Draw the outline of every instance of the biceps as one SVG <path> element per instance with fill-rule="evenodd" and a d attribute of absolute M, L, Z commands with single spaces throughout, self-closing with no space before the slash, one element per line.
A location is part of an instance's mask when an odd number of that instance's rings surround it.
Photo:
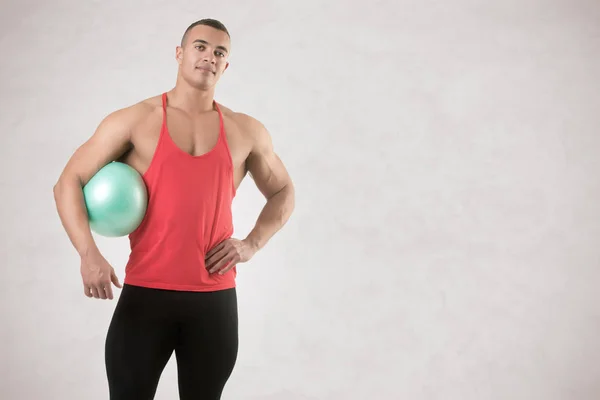
<path fill-rule="evenodd" d="M 113 115 L 111 115 L 101 122 L 96 131 L 92 136 L 75 151 L 67 163 L 62 175 L 79 179 L 83 186 L 100 169 L 108 163 L 117 159 L 130 148 L 130 138 L 128 129 L 120 120 Z"/>
<path fill-rule="evenodd" d="M 284 188 L 289 181 L 289 175 L 284 165 L 276 153 L 271 150 L 264 152 L 251 155 L 247 161 L 248 171 L 261 193 L 267 198 L 272 196 Z"/>

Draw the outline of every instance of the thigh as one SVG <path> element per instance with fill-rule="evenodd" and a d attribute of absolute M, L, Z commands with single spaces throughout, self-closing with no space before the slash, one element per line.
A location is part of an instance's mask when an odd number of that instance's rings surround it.
<path fill-rule="evenodd" d="M 175 350 L 177 362 L 180 399 L 185 400 L 197 399 L 214 400 L 220 399 L 223 389 L 233 370 L 237 358 L 238 348 L 238 319 L 237 298 L 235 288 L 221 291 L 205 293 L 191 293 L 186 299 L 185 314 L 182 318 L 180 336 Z"/>
<path fill-rule="evenodd" d="M 108 330 L 105 345 L 105 362 L 111 400 L 150 400 L 154 397 L 160 376 L 174 349 L 177 336 L 177 326 L 169 315 L 167 293 L 161 293 L 155 289 L 151 289 L 125 285 L 121 293 Z"/>

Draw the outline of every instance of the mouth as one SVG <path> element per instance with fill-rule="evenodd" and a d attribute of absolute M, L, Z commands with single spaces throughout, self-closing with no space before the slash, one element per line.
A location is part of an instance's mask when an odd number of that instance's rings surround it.
<path fill-rule="evenodd" d="M 198 70 L 199 70 L 212 73 L 214 75 L 215 73 L 216 72 L 208 68 L 198 67 L 195 68 Z"/>

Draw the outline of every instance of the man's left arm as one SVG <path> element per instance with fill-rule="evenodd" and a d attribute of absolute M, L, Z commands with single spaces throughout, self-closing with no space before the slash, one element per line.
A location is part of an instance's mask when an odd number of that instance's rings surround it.
<path fill-rule="evenodd" d="M 244 240 L 257 251 L 263 248 L 272 236 L 280 230 L 288 220 L 295 206 L 295 195 L 293 183 L 283 163 L 274 150 L 270 134 L 260 122 L 254 121 L 250 124 L 254 135 L 254 146 L 246 162 L 248 172 L 267 201 L 257 220 L 255 226 Z"/>
<path fill-rule="evenodd" d="M 246 116 L 247 122 L 246 126 L 253 143 L 252 149 L 246 161 L 246 168 L 259 190 L 266 199 L 266 203 L 258 217 L 255 226 L 244 240 L 230 239 L 225 241 L 210 251 L 207 255 L 207 267 L 211 273 L 218 271 L 221 275 L 226 272 L 237 263 L 248 261 L 256 252 L 264 247 L 267 243 L 286 223 L 289 219 L 295 206 L 295 192 L 293 183 L 283 163 L 274 150 L 271 136 L 263 124 L 251 117 Z"/>

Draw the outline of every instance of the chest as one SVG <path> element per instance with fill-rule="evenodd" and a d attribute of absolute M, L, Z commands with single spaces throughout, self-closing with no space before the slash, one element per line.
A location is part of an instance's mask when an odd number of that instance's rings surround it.
<path fill-rule="evenodd" d="M 149 119 L 138 127 L 133 138 L 138 160 L 142 164 L 139 169 L 144 169 L 150 162 L 156 149 L 163 122 L 166 126 L 165 134 L 180 150 L 193 156 L 199 156 L 207 153 L 214 149 L 218 142 L 221 128 L 225 129 L 224 134 L 235 169 L 241 172 L 245 170 L 245 162 L 251 150 L 251 143 L 235 120 L 224 115 L 222 122 L 217 111 L 208 113 L 192 118 L 176 110 L 167 109 L 167 119 L 163 121 L 162 112 Z"/>
<path fill-rule="evenodd" d="M 201 116 L 189 117 L 175 111 L 167 111 L 166 128 L 166 132 L 174 144 L 184 152 L 194 156 L 201 156 L 211 151 L 217 144 L 221 130 L 221 122 L 217 112 L 207 113 Z"/>

